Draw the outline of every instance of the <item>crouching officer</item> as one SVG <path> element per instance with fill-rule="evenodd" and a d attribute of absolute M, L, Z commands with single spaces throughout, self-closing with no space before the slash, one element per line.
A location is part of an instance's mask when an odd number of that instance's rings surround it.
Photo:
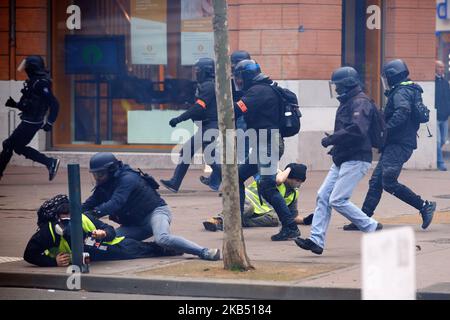
<path fill-rule="evenodd" d="M 277 93 L 271 86 L 273 82 L 268 76 L 262 73 L 259 65 L 254 60 L 244 60 L 237 64 L 234 73 L 235 86 L 237 91 L 243 91 L 243 96 L 235 105 L 236 117 L 244 115 L 248 130 L 255 130 L 257 138 L 256 145 L 251 145 L 251 150 L 248 163 L 239 166 L 239 183 L 241 216 L 244 212 L 245 192 L 244 182 L 252 176 L 258 173 L 260 177 L 259 190 L 262 196 L 275 210 L 282 225 L 281 231 L 270 238 L 274 241 L 285 241 L 300 236 L 300 232 L 295 221 L 295 217 L 290 211 L 285 201 L 277 188 L 276 177 L 280 151 L 280 137 L 279 130 L 280 106 L 281 102 Z"/>
<path fill-rule="evenodd" d="M 32 264 L 42 267 L 49 267 L 56 266 L 63 267 L 68 266 L 71 262 L 71 249 L 69 201 L 67 195 L 58 195 L 44 202 L 38 211 L 38 225 L 39 229 L 32 237 L 29 241 L 24 253 L 24 260 Z M 114 228 L 87 214 L 82 214 L 82 225 L 84 244 L 84 252 L 89 253 L 91 261 L 119 260 L 123 260 L 152 257 L 177 255 L 175 251 L 166 250 L 154 243 L 150 242 L 142 242 L 122 237 L 117 237 Z"/>
<path fill-rule="evenodd" d="M 213 59 L 207 58 L 200 58 L 194 66 L 194 76 L 198 84 L 196 95 L 196 103 L 185 112 L 179 116 L 170 120 L 170 126 L 175 127 L 179 123 L 187 120 L 200 121 L 202 126 L 197 132 L 183 147 L 180 153 L 180 161 L 175 170 L 173 176 L 170 180 L 160 180 L 165 187 L 173 192 L 178 192 L 182 182 L 189 168 L 191 160 L 197 150 L 197 146 L 204 150 L 210 143 L 215 143 L 214 139 L 207 141 L 204 138 L 205 132 L 210 129 L 218 129 L 217 108 L 215 90 L 215 64 Z M 207 164 L 211 165 L 213 171 L 207 185 L 214 191 L 218 191 L 221 183 L 221 172 L 220 165 L 207 160 Z M 214 152 L 210 155 L 214 158 L 215 154 Z M 184 152 L 189 152 L 188 156 Z"/>
<path fill-rule="evenodd" d="M 22 91 L 22 96 L 19 102 L 14 101 L 11 97 L 7 100 L 5 106 L 17 109 L 21 111 L 20 117 L 22 121 L 14 131 L 9 138 L 3 141 L 3 149 L 0 155 L 0 180 L 14 152 L 36 162 L 40 163 L 46 166 L 49 172 L 49 180 L 52 181 L 58 171 L 59 163 L 59 159 L 50 158 L 30 147 L 28 145 L 39 130 L 42 129 L 47 132 L 52 130 L 52 127 L 57 118 L 59 108 L 59 104 L 52 92 L 51 87 L 52 84 L 48 73 L 45 69 L 44 60 L 39 56 L 28 56 L 19 66 L 18 71 L 26 71 L 28 78 L 25 82 Z M 48 110 L 50 111 L 45 122 L 45 120 Z"/>
<path fill-rule="evenodd" d="M 306 175 L 307 167 L 302 164 L 292 163 L 287 166 L 285 170 L 278 173 L 276 179 L 278 190 L 283 197 L 290 211 L 295 218 L 295 224 L 310 225 L 313 218 L 313 213 L 302 219 L 298 214 L 298 208 L 299 188 L 306 180 Z M 259 196 L 258 182 L 255 181 L 245 188 L 245 194 L 246 198 L 245 200 L 243 218 L 242 223 L 243 227 L 277 227 L 279 224 L 279 220 L 272 206 Z M 203 222 L 205 229 L 211 231 L 223 230 L 223 213 L 218 216 L 213 217 Z"/>
<path fill-rule="evenodd" d="M 409 160 L 417 146 L 417 134 L 420 124 L 415 115 L 414 109 L 423 92 L 421 87 L 408 79 L 409 73 L 408 67 L 404 61 L 397 59 L 386 64 L 383 69 L 383 81 L 388 99 L 384 112 L 387 130 L 387 140 L 379 162 L 369 182 L 369 189 L 364 202 L 362 210 L 370 217 L 372 217 L 384 190 L 418 210 L 423 220 L 422 228 L 425 229 L 431 224 L 437 203 L 424 200 L 407 187 L 398 181 L 403 165 Z M 354 226 L 350 224 L 344 227 L 345 230 L 355 230 Z"/>
<path fill-rule="evenodd" d="M 109 215 L 110 219 L 122 225 L 116 230 L 117 236 L 123 236 L 137 240 L 143 240 L 149 238 L 153 235 L 157 244 L 167 249 L 199 256 L 203 260 L 220 260 L 220 250 L 204 248 L 181 237 L 170 234 L 170 225 L 172 218 L 170 209 L 157 191 L 159 185 L 151 176 L 134 170 L 117 159 L 112 153 L 96 153 L 90 160 L 90 170 L 96 181 L 96 187 L 92 196 L 88 198 L 82 206 L 83 212 L 90 212 L 97 217 Z"/>

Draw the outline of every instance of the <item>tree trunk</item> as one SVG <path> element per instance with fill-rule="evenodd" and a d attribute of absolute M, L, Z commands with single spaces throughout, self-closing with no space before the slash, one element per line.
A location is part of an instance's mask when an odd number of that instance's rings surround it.
<path fill-rule="evenodd" d="M 214 16 L 213 23 L 214 29 L 216 72 L 216 95 L 218 114 L 219 128 L 222 139 L 221 145 L 222 165 L 222 191 L 224 222 L 224 233 L 223 254 L 224 268 L 230 270 L 240 270 L 245 271 L 253 268 L 247 255 L 243 236 L 239 200 L 238 171 L 236 152 L 236 140 L 234 116 L 234 109 L 231 86 L 231 65 L 228 53 L 229 44 L 228 35 L 227 4 L 227 0 L 214 0 Z M 231 151 L 227 153 L 227 149 Z"/>

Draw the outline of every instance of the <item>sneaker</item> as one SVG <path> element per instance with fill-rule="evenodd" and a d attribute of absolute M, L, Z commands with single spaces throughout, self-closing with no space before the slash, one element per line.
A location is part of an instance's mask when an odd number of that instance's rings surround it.
<path fill-rule="evenodd" d="M 420 213 L 422 217 L 423 222 L 422 227 L 422 229 L 426 230 L 431 223 L 436 209 L 436 202 L 433 202 L 425 201 L 423 208 L 420 211 Z"/>
<path fill-rule="evenodd" d="M 323 252 L 323 248 L 322 248 L 313 242 L 312 240 L 308 239 L 306 239 L 298 238 L 294 240 L 297 245 L 298 246 L 303 249 L 306 250 L 312 251 L 314 253 L 318 255 L 321 255 Z"/>
<path fill-rule="evenodd" d="M 353 223 L 349 223 L 351 224 L 344 225 L 343 230 L 346 231 L 360 231 L 358 227 Z"/>
<path fill-rule="evenodd" d="M 378 223 L 377 226 L 376 231 L 380 231 L 385 227 L 380 223 Z"/>
<path fill-rule="evenodd" d="M 60 161 L 59 159 L 55 159 L 51 162 L 53 163 L 48 167 L 49 175 L 49 181 L 52 181 L 55 177 L 57 173 L 59 168 Z"/>
<path fill-rule="evenodd" d="M 223 219 L 219 217 L 213 217 L 203 222 L 204 228 L 208 231 L 215 232 L 221 230 L 219 231 L 223 231 Z"/>
<path fill-rule="evenodd" d="M 170 180 L 165 180 L 161 179 L 160 181 L 162 185 L 163 185 L 169 190 L 175 193 L 179 192 L 178 191 L 178 189 L 172 184 Z"/>
<path fill-rule="evenodd" d="M 444 166 L 438 166 L 438 170 L 441 171 L 448 171 L 448 169 Z"/>
<path fill-rule="evenodd" d="M 296 227 L 282 227 L 279 233 L 272 236 L 271 239 L 273 241 L 286 241 L 294 239 L 301 236 L 300 231 L 296 225 L 294 226 Z"/>
<path fill-rule="evenodd" d="M 216 192 L 219 191 L 219 188 L 215 187 L 210 185 L 210 181 L 209 177 L 202 176 L 201 175 L 199 179 L 201 183 L 209 187 L 211 190 Z"/>
<path fill-rule="evenodd" d="M 212 261 L 216 261 L 220 260 L 220 249 L 207 249 L 206 254 L 205 252 L 201 258 L 204 260 Z"/>

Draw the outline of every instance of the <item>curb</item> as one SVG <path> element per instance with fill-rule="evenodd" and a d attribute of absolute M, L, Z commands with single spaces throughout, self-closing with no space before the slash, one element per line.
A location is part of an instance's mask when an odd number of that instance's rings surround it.
<path fill-rule="evenodd" d="M 81 275 L 81 289 L 90 292 L 97 292 L 127 294 L 177 296 L 243 299 L 268 300 L 361 300 L 361 289 L 351 288 L 304 287 L 286 284 L 276 284 L 268 282 L 218 280 L 194 280 L 182 278 L 156 277 L 151 279 L 147 278 L 115 276 L 87 275 Z M 38 288 L 70 291 L 67 286 L 68 275 L 62 274 L 28 273 L 20 272 L 0 272 L 0 287 Z M 417 293 L 417 300 L 450 300 L 450 290 L 435 290 L 431 287 Z"/>
<path fill-rule="evenodd" d="M 268 282 L 254 282 L 236 281 L 196 280 L 176 278 L 148 278 L 113 276 L 87 275 L 81 275 L 81 289 L 90 292 L 97 292 L 131 294 L 176 296 L 245 299 L 272 300 L 359 300 L 361 296 L 360 289 L 344 288 L 334 288 L 304 287 L 286 284 L 275 284 Z M 0 272 L 0 287 L 42 288 L 43 289 L 68 290 L 67 283 L 68 275 L 62 274 Z"/>

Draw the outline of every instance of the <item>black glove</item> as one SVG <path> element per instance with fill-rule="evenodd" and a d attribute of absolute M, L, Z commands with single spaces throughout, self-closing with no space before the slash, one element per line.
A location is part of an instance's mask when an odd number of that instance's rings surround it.
<path fill-rule="evenodd" d="M 173 118 L 169 121 L 169 125 L 174 128 L 175 127 L 176 127 L 179 122 L 180 122 L 178 118 Z"/>
<path fill-rule="evenodd" d="M 17 108 L 17 104 L 15 100 L 13 100 L 10 96 L 9 99 L 6 101 L 5 105 L 6 107 Z"/>
<path fill-rule="evenodd" d="M 326 136 L 328 137 L 323 138 L 321 142 L 322 146 L 325 148 L 326 148 L 331 145 L 330 137 Z"/>
<path fill-rule="evenodd" d="M 52 125 L 49 123 L 45 123 L 47 124 L 43 125 L 41 129 L 42 129 L 46 132 L 48 132 L 52 130 Z"/>

